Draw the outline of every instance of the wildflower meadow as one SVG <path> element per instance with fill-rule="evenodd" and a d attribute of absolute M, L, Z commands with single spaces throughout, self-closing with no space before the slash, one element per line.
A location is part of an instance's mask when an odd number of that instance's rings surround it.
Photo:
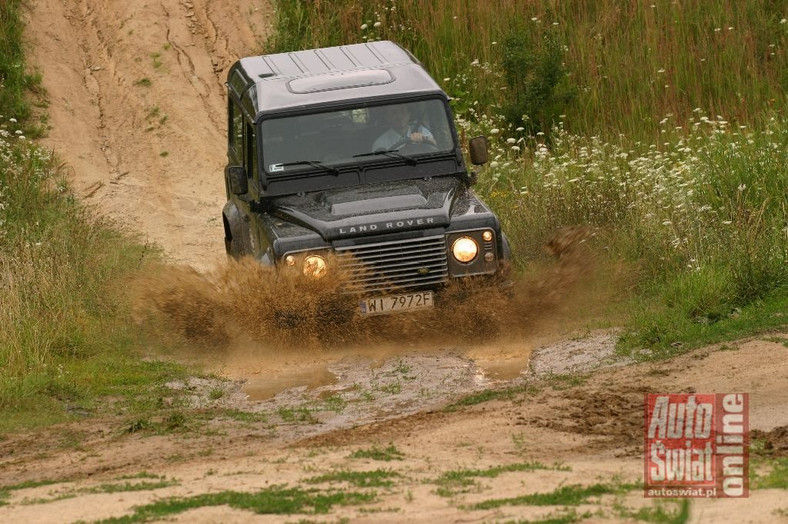
<path fill-rule="evenodd" d="M 480 170 L 477 187 L 504 221 L 518 267 L 524 274 L 547 257 L 543 247 L 554 232 L 571 225 L 592 231 L 586 242 L 603 267 L 628 267 L 629 278 L 619 297 L 628 313 L 621 349 L 690 347 L 681 339 L 709 340 L 740 329 L 740 323 L 765 326 L 782 323 L 779 311 L 788 296 L 788 217 L 785 198 L 788 181 L 788 121 L 786 115 L 788 11 L 773 2 L 611 2 L 463 2 L 459 0 L 342 0 L 342 7 L 285 0 L 278 2 L 276 32 L 267 45 L 267 52 L 384 39 L 394 40 L 413 52 L 450 95 L 462 140 L 482 134 L 489 138 L 491 161 Z"/>

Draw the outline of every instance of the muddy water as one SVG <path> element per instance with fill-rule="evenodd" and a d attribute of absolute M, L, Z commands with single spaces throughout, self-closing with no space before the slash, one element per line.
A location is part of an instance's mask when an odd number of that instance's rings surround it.
<path fill-rule="evenodd" d="M 246 381 L 242 389 L 250 401 L 259 401 L 268 399 L 283 391 L 294 388 L 304 388 L 311 390 L 339 383 L 339 377 L 330 371 L 325 364 L 308 366 L 300 366 L 294 369 L 282 370 L 275 374 L 267 373 L 244 377 Z"/>
<path fill-rule="evenodd" d="M 347 400 L 395 397 L 400 408 L 450 396 L 520 377 L 528 370 L 530 354 L 538 344 L 549 338 L 557 313 L 572 297 L 573 288 L 590 274 L 590 258 L 564 258 L 515 282 L 513 298 L 490 288 L 475 288 L 470 284 L 456 284 L 444 290 L 445 306 L 431 310 L 361 319 L 354 315 L 357 300 L 341 293 L 342 276 L 314 281 L 284 272 L 275 273 L 251 260 L 230 260 L 205 273 L 183 266 L 163 266 L 150 270 L 133 284 L 138 321 L 181 338 L 186 346 L 208 348 L 211 358 L 204 361 L 206 370 L 244 382 L 243 391 L 253 402 L 295 402 L 336 394 Z"/>

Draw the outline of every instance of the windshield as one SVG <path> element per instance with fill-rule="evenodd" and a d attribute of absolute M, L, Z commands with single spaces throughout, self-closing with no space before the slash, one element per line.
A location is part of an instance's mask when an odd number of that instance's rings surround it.
<path fill-rule="evenodd" d="M 262 157 L 266 172 L 273 175 L 285 175 L 290 172 L 309 170 L 321 170 L 336 171 L 333 166 L 374 160 L 396 158 L 413 162 L 422 155 L 451 152 L 456 148 L 444 102 L 438 99 L 408 102 L 269 119 L 262 122 Z"/>

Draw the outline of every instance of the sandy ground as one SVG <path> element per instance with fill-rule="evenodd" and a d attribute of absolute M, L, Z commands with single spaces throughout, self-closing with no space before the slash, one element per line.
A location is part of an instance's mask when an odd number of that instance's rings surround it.
<path fill-rule="evenodd" d="M 788 334 L 779 334 L 702 349 L 666 362 L 634 364 L 614 356 L 615 331 L 584 332 L 581 322 L 569 322 L 577 303 L 552 303 L 550 318 L 474 345 L 461 337 L 442 343 L 379 344 L 306 351 L 244 343 L 210 356 L 193 355 L 222 378 L 169 384 L 172 394 L 160 402 L 184 402 L 185 418 L 168 431 L 134 431 L 123 417 L 96 419 L 0 439 L 0 487 L 25 482 L 41 484 L 11 491 L 0 511 L 2 522 L 86 522 L 132 514 L 135 507 L 175 496 L 186 497 L 232 490 L 249 493 L 280 486 L 341 492 L 375 492 L 374 501 L 356 505 L 334 505 L 326 514 L 260 515 L 225 505 L 206 506 L 173 516 L 177 522 L 508 522 L 571 515 L 584 522 L 634 522 L 637 509 L 655 506 L 637 490 L 591 498 L 574 507 L 511 503 L 488 509 L 473 509 L 473 503 L 552 491 L 562 486 L 639 482 L 643 473 L 643 397 L 648 392 L 750 393 L 750 424 L 773 454 L 785 454 L 788 419 Z M 221 221 L 225 132 L 224 77 L 234 59 L 258 51 L 272 19 L 272 7 L 265 2 L 192 0 L 126 1 L 112 0 L 31 0 L 28 32 L 32 62 L 43 72 L 51 130 L 44 143 L 61 157 L 79 197 L 164 249 L 173 262 L 205 271 L 224 263 Z M 755 490 L 747 500 L 693 500 L 690 522 L 788 522 L 788 499 L 782 490 Z M 385 470 L 391 485 L 365 488 L 317 477 L 336 472 Z M 497 476 L 473 476 L 468 483 L 447 484 L 441 477 L 450 472 L 508 467 L 516 470 L 524 464 L 539 464 L 528 471 L 501 471 Z M 469 394 L 508 390 L 476 405 L 448 407 Z M 394 451 L 394 461 L 353 455 L 387 448 Z M 140 489 L 110 489 L 125 482 Z"/>

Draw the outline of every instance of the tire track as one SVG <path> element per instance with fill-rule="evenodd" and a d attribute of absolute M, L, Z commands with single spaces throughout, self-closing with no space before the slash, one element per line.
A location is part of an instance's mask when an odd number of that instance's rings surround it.
<path fill-rule="evenodd" d="M 101 211 L 127 225 L 164 248 L 171 258 L 205 270 L 224 257 L 220 216 L 224 192 L 222 170 L 226 160 L 224 78 L 228 65 L 243 54 L 258 52 L 253 24 L 265 32 L 264 13 L 270 13 L 270 5 L 260 12 L 260 20 L 252 20 L 241 13 L 252 13 L 255 5 L 245 0 L 224 3 L 215 9 L 205 0 L 162 0 L 153 3 L 127 2 L 123 0 L 41 0 L 31 6 L 29 30 L 33 54 L 31 61 L 43 74 L 43 86 L 50 94 L 50 136 L 44 140 L 73 170 L 72 184 L 78 194 L 95 202 Z"/>

